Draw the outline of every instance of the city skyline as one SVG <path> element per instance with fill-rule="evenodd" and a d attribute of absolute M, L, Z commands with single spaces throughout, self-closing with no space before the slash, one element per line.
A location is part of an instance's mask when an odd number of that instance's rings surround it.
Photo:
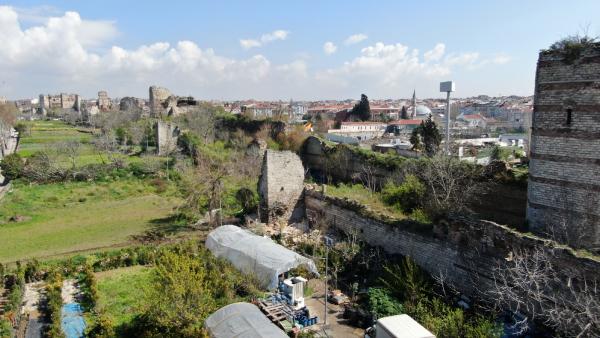
<path fill-rule="evenodd" d="M 35 97 L 38 93 L 76 92 L 85 97 L 94 97 L 99 90 L 108 90 L 111 97 L 133 96 L 146 97 L 149 84 L 164 86 L 181 95 L 189 94 L 204 100 L 230 100 L 254 98 L 260 100 L 308 100 L 357 98 L 364 92 L 371 98 L 409 98 L 415 88 L 419 97 L 440 98 L 438 82 L 452 79 L 458 83 L 456 97 L 484 95 L 533 95 L 536 53 L 560 38 L 588 29 L 589 35 L 598 36 L 598 25 L 591 25 L 593 16 L 600 8 L 600 4 L 586 0 L 573 9 L 558 1 L 492 4 L 462 1 L 450 5 L 439 2 L 422 5 L 380 2 L 375 4 L 326 3 L 281 4 L 273 2 L 253 4 L 174 3 L 165 8 L 156 4 L 138 5 L 108 1 L 102 5 L 87 3 L 24 1 L 0 7 L 0 89 L 0 96 L 15 98 Z M 120 8 L 114 12 L 101 11 L 100 8 Z"/>

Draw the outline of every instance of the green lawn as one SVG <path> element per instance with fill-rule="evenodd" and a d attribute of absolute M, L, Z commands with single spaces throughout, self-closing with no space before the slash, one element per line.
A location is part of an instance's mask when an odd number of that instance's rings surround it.
<path fill-rule="evenodd" d="M 331 185 L 326 185 L 326 194 L 333 197 L 344 198 L 355 201 L 367 206 L 376 213 L 397 219 L 402 219 L 407 218 L 405 214 L 392 206 L 387 205 L 382 201 L 380 192 L 372 192 L 360 184 L 349 185 L 341 184 L 339 186 Z"/>
<path fill-rule="evenodd" d="M 51 149 L 61 142 L 70 141 L 77 141 L 82 144 L 81 149 L 82 154 L 87 154 L 93 152 L 93 146 L 89 143 L 92 141 L 93 135 L 89 132 L 84 132 L 83 129 L 78 129 L 72 126 L 68 125 L 61 121 L 34 121 L 28 123 L 30 129 L 20 138 L 18 153 L 25 157 L 31 156 L 36 151 Z"/>
<path fill-rule="evenodd" d="M 174 192 L 174 187 L 170 187 L 159 195 L 150 181 L 131 178 L 108 182 L 71 182 L 56 184 L 33 185 L 15 184 L 12 192 L 8 193 L 0 203 L 0 262 L 9 262 L 21 259 L 50 256 L 75 251 L 98 248 L 127 242 L 131 235 L 138 234 L 161 225 L 158 220 L 167 218 L 180 201 Z"/>
<path fill-rule="evenodd" d="M 132 266 L 134 267 L 121 268 L 104 272 L 97 273 L 99 297 L 98 304 L 109 315 L 113 318 L 115 326 L 130 322 L 144 304 L 144 294 L 150 283 L 152 275 L 152 268 L 141 266 Z"/>

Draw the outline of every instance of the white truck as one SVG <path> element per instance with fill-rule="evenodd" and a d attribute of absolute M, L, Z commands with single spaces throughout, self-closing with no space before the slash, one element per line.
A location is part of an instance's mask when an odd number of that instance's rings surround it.
<path fill-rule="evenodd" d="M 408 315 L 403 314 L 401 315 L 390 316 L 378 319 L 375 325 L 366 330 L 365 338 L 435 338 L 435 336 Z"/>

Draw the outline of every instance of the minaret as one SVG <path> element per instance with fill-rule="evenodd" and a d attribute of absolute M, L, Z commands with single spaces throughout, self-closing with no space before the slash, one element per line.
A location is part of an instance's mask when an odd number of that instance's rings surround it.
<path fill-rule="evenodd" d="M 412 103 L 412 112 L 411 117 L 414 118 L 415 118 L 417 114 L 416 111 L 417 107 L 416 94 L 416 90 L 413 90 Z"/>

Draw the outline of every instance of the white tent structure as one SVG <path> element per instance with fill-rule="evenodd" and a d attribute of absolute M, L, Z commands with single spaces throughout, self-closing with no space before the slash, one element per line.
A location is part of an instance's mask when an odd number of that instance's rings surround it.
<path fill-rule="evenodd" d="M 294 252 L 276 243 L 269 238 L 259 236 L 249 231 L 233 225 L 223 225 L 213 230 L 208 236 L 206 242 L 206 247 L 217 257 L 224 258 L 231 262 L 236 268 L 245 273 L 255 276 L 262 285 L 262 286 L 270 289 L 278 287 L 278 276 L 288 271 L 293 268 L 303 265 L 311 272 L 318 274 L 316 267 L 313 261 Z"/>
<path fill-rule="evenodd" d="M 271 322 L 255 305 L 248 303 L 234 303 L 221 308 L 213 313 L 205 321 L 205 327 L 208 331 L 211 338 L 229 338 L 233 337 L 254 338 L 287 338 L 288 336 L 280 329 Z"/>

